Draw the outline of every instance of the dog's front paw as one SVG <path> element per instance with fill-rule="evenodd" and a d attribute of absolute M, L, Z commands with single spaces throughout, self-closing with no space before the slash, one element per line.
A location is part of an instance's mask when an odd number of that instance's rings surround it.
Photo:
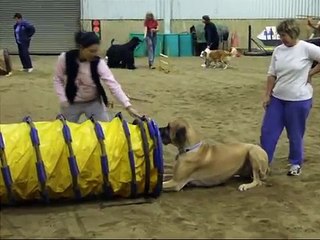
<path fill-rule="evenodd" d="M 166 192 L 178 192 L 182 189 L 185 184 L 182 184 L 177 182 L 172 179 L 171 179 L 167 181 L 164 181 L 163 184 L 163 191 Z"/>

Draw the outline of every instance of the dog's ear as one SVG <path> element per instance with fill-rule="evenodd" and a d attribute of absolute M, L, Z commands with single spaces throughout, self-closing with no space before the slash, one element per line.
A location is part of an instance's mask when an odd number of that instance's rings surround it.
<path fill-rule="evenodd" d="M 186 140 L 186 127 L 182 127 L 178 128 L 175 134 L 175 141 L 179 144 L 184 144 Z"/>

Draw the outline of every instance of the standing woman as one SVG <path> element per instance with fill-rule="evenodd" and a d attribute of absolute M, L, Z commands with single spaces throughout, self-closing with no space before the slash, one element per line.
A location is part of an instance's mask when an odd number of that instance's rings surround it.
<path fill-rule="evenodd" d="M 146 40 L 147 41 L 148 55 L 149 68 L 151 69 L 155 69 L 156 68 L 152 65 L 154 64 L 155 52 L 157 41 L 157 33 L 159 30 L 159 24 L 157 20 L 154 17 L 153 13 L 149 12 L 147 12 L 144 22 L 144 37 Z"/>
<path fill-rule="evenodd" d="M 313 61 L 320 61 L 320 47 L 305 41 L 299 40 L 300 29 L 295 20 L 284 20 L 277 27 L 277 31 L 283 44 L 276 47 L 273 53 L 269 67 L 265 94 L 263 102 L 265 113 L 261 129 L 261 146 L 267 152 L 270 164 L 273 159 L 273 157 L 278 140 L 284 128 L 286 128 L 287 134 L 289 141 L 289 154 L 288 159 L 291 165 L 287 175 L 292 176 L 300 175 L 304 157 L 303 140 L 308 116 L 312 106 L 313 89 L 311 83 L 311 77 L 320 71 L 320 64 L 311 69 Z"/>
<path fill-rule="evenodd" d="M 88 118 L 94 115 L 97 121 L 108 121 L 109 119 L 105 110 L 108 105 L 108 99 L 100 80 L 101 79 L 107 86 L 112 94 L 133 117 L 139 117 L 141 116 L 132 106 L 129 99 L 123 91 L 120 85 L 116 80 L 104 60 L 97 57 L 100 45 L 100 41 L 94 32 L 80 32 L 76 34 L 75 40 L 79 47 L 80 48 L 61 53 L 58 60 L 54 76 L 54 86 L 57 94 L 60 100 L 61 113 L 65 116 L 68 121 L 73 122 L 78 122 L 81 115 L 84 114 Z"/>
<path fill-rule="evenodd" d="M 34 26 L 30 23 L 24 19 L 20 13 L 15 13 L 14 17 L 13 17 L 16 21 L 13 28 L 14 28 L 14 34 L 15 38 L 18 48 L 20 60 L 23 67 L 22 71 L 31 72 L 33 71 L 33 67 L 31 59 L 29 54 L 29 50 L 31 39 L 35 32 L 36 31 Z"/>

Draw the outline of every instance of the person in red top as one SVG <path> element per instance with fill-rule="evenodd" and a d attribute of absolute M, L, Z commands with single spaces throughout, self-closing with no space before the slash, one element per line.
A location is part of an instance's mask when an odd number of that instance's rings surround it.
<path fill-rule="evenodd" d="M 159 29 L 159 24 L 157 20 L 154 17 L 153 13 L 149 12 L 147 12 L 144 22 L 144 38 L 146 39 L 147 43 L 148 51 L 148 55 L 149 67 L 150 69 L 154 69 L 156 68 L 152 65 L 154 64 L 155 52 L 157 41 L 157 33 Z"/>

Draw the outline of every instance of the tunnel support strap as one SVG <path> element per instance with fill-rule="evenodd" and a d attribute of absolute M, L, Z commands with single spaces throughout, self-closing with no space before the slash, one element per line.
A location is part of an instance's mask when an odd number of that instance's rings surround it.
<path fill-rule="evenodd" d="M 60 115 L 57 116 L 57 120 L 58 119 L 62 122 L 63 126 L 62 130 L 65 142 L 67 145 L 69 153 L 68 161 L 69 165 L 70 172 L 71 172 L 73 187 L 74 194 L 76 199 L 79 200 L 81 199 L 81 191 L 78 182 L 79 170 L 75 154 L 74 153 L 72 145 L 72 138 L 70 129 L 68 125 L 64 116 L 60 114 Z"/>
<path fill-rule="evenodd" d="M 49 201 L 49 197 L 47 188 L 46 183 L 47 177 L 43 160 L 42 155 L 40 149 L 40 140 L 37 129 L 36 129 L 35 125 L 32 120 L 31 117 L 28 116 L 23 119 L 24 123 L 25 122 L 29 125 L 30 129 L 30 137 L 35 151 L 36 157 L 36 167 L 38 180 L 40 184 L 40 194 L 44 201 L 48 203 Z"/>

